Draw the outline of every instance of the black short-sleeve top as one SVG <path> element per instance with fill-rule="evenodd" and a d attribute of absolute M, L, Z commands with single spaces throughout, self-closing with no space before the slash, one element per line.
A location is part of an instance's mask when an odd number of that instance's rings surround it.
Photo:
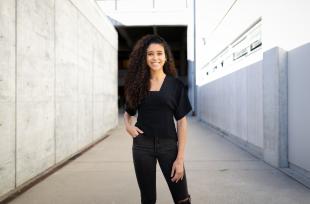
<path fill-rule="evenodd" d="M 192 109 L 188 96 L 186 88 L 182 81 L 174 77 L 166 75 L 159 91 L 149 91 L 147 96 L 141 102 L 136 109 L 131 109 L 126 106 L 125 110 L 129 115 L 134 116 L 138 112 L 137 122 L 135 125 L 143 131 L 145 136 L 158 137 L 162 137 L 169 138 L 177 140 L 177 135 L 174 121 L 174 117 L 177 121 L 187 115 Z"/>

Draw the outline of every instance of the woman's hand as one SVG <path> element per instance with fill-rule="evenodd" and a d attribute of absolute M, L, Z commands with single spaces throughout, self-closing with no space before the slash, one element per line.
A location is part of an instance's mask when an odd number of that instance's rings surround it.
<path fill-rule="evenodd" d="M 128 133 L 129 134 L 134 138 L 140 134 L 144 133 L 142 130 L 135 126 L 129 125 L 127 127 L 126 125 L 126 130 Z"/>
<path fill-rule="evenodd" d="M 176 159 L 173 164 L 171 174 L 172 179 L 171 180 L 172 182 L 176 182 L 177 183 L 178 181 L 183 179 L 184 173 L 184 161 L 181 159 Z"/>

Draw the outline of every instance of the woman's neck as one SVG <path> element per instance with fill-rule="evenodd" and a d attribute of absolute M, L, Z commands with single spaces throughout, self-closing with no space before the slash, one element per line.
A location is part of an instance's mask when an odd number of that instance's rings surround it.
<path fill-rule="evenodd" d="M 164 78 L 166 74 L 162 71 L 158 71 L 156 72 L 151 72 L 151 80 L 160 80 Z"/>

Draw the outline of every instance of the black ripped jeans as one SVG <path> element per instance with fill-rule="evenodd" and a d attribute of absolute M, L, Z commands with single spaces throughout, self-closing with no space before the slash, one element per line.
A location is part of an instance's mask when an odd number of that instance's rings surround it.
<path fill-rule="evenodd" d="M 184 169 L 184 177 L 176 183 L 171 181 L 171 174 L 172 166 L 177 156 L 178 151 L 177 142 L 173 140 L 169 139 L 164 139 L 156 137 L 148 137 L 141 134 L 133 139 L 133 146 L 132 148 L 133 158 L 136 176 L 140 191 L 141 199 L 142 204 L 156 204 L 156 165 L 158 161 L 160 167 L 170 190 L 174 203 L 178 204 L 181 203 L 186 204 L 190 204 L 190 196 L 188 193 L 186 177 Z"/>

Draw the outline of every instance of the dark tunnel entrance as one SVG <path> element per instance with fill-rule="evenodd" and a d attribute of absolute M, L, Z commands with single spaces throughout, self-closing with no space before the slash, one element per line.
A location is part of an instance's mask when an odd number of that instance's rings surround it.
<path fill-rule="evenodd" d="M 119 39 L 118 50 L 118 106 L 121 113 L 124 109 L 125 98 L 124 100 L 124 79 L 126 75 L 127 71 L 128 61 L 129 55 L 134 45 L 138 39 L 147 34 L 157 34 L 163 37 L 167 42 L 170 46 L 172 51 L 179 78 L 187 85 L 188 72 L 187 55 L 187 26 L 118 26 L 116 27 L 118 34 Z"/>

